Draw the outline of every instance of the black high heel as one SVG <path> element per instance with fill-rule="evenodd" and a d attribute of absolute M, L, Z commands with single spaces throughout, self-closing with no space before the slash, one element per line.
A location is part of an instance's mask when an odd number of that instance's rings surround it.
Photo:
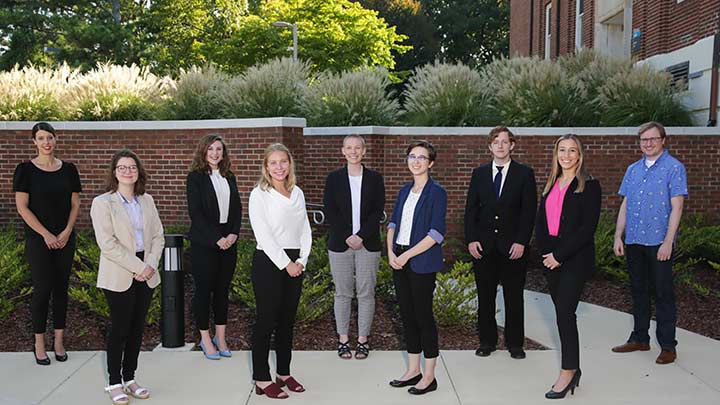
<path fill-rule="evenodd" d="M 59 362 L 64 362 L 68 360 L 68 354 L 66 353 L 59 355 L 56 352 L 55 356 L 55 359 Z"/>
<path fill-rule="evenodd" d="M 36 364 L 44 366 L 47 366 L 51 364 L 51 360 L 50 360 L 49 356 L 43 359 L 39 359 L 37 356 L 34 343 L 33 342 L 32 350 L 35 358 Z"/>
<path fill-rule="evenodd" d="M 569 390 L 572 395 L 574 395 L 574 388 L 579 387 L 579 383 L 581 375 L 581 370 L 577 369 L 571 380 L 565 388 L 561 391 L 557 392 L 552 389 L 545 394 L 545 399 L 561 399 L 565 397 Z"/>

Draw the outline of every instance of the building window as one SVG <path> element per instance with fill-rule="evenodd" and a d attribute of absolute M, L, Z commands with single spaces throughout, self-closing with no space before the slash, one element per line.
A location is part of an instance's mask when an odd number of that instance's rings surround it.
<path fill-rule="evenodd" d="M 582 37 L 583 30 L 582 24 L 584 12 L 584 0 L 576 0 L 576 6 L 575 29 L 575 49 L 581 49 L 583 45 L 583 35 Z"/>
<path fill-rule="evenodd" d="M 551 32 L 551 17 L 552 3 L 548 3 L 545 8 L 545 34 L 544 57 L 546 59 L 550 59 L 551 49 L 551 43 L 552 37 Z"/>

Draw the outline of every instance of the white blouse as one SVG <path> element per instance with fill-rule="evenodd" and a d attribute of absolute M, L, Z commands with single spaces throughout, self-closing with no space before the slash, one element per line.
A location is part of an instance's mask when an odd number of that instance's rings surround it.
<path fill-rule="evenodd" d="M 399 245 L 409 246 L 413 220 L 414 216 L 414 211 L 421 194 L 410 191 L 403 207 L 399 233 L 395 243 Z"/>
<path fill-rule="evenodd" d="M 212 170 L 210 177 L 215 192 L 219 210 L 219 222 L 223 224 L 227 223 L 229 210 L 230 194 L 229 184 L 226 178 L 222 176 L 218 170 Z"/>
<path fill-rule="evenodd" d="M 353 235 L 358 233 L 360 229 L 361 225 L 360 219 L 361 201 L 362 175 L 358 176 L 352 176 L 348 175 L 351 194 L 352 225 L 352 233 Z"/>
<path fill-rule="evenodd" d="M 273 188 L 265 191 L 256 186 L 250 194 L 248 211 L 251 225 L 257 244 L 257 249 L 262 250 L 280 270 L 284 270 L 291 261 L 283 249 L 300 249 L 300 255 L 296 262 L 306 267 L 312 243 L 312 236 L 303 193 L 299 186 L 294 186 L 289 199 Z"/>

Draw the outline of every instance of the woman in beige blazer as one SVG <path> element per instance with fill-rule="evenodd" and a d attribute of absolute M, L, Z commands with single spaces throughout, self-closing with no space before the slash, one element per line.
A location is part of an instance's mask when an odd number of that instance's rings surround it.
<path fill-rule="evenodd" d="M 115 154 L 108 169 L 106 192 L 92 200 L 91 216 L 96 239 L 101 251 L 97 285 L 104 292 L 110 309 L 111 329 L 107 344 L 107 363 L 109 378 L 109 386 L 105 388 L 114 404 L 128 404 L 128 394 L 140 399 L 149 398 L 149 390 L 138 385 L 134 380 L 147 312 L 152 299 L 153 289 L 161 282 L 157 270 L 164 245 L 163 228 L 153 198 L 145 193 L 146 173 L 140 160 L 134 152 L 124 149 Z"/>

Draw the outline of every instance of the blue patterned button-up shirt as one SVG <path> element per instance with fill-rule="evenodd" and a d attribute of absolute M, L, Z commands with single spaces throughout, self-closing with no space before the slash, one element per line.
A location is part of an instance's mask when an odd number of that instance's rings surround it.
<path fill-rule="evenodd" d="M 688 195 L 686 171 L 682 163 L 673 157 L 672 157 L 666 149 L 651 167 L 646 166 L 644 157 L 628 167 L 619 190 L 619 194 L 627 198 L 625 244 L 638 244 L 648 246 L 656 246 L 662 244 L 667 232 L 671 209 L 671 197 Z"/>

